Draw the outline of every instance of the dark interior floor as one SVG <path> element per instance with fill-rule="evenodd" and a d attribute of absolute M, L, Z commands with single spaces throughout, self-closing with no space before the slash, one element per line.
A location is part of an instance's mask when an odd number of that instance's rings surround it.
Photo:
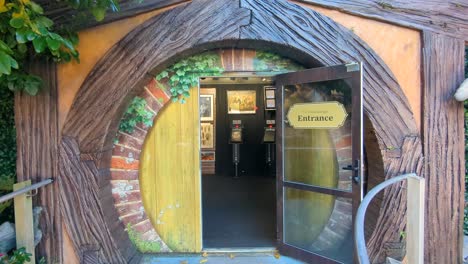
<path fill-rule="evenodd" d="M 214 175 L 204 175 L 202 180 L 203 188 L 203 244 L 204 248 L 224 248 L 247 247 L 272 247 L 276 246 L 276 212 L 275 179 L 270 177 L 252 176 L 245 176 L 235 179 L 231 177 Z"/>

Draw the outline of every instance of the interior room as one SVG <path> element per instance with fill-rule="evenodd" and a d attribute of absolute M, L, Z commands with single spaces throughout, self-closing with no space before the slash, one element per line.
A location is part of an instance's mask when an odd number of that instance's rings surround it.
<path fill-rule="evenodd" d="M 210 77 L 200 78 L 200 89 L 202 184 L 203 248 L 259 248 L 276 247 L 276 199 L 274 125 L 275 115 L 275 95 L 271 78 L 253 76 L 236 77 Z"/>

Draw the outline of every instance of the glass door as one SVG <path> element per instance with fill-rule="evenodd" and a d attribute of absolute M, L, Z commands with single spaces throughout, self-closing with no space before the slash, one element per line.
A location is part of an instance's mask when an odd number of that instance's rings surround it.
<path fill-rule="evenodd" d="M 360 176 L 362 164 L 362 119 L 361 64 L 355 64 L 318 68 L 279 75 L 275 78 L 277 90 L 276 103 L 279 107 L 277 113 L 277 161 L 278 233 L 280 253 L 310 262 L 319 263 L 354 263 L 353 218 L 362 197 L 362 181 Z"/>

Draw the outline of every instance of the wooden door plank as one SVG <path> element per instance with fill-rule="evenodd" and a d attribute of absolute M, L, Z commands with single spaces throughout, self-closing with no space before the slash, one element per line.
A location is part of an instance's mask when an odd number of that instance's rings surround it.
<path fill-rule="evenodd" d="M 202 247 L 201 238 L 201 191 L 199 130 L 198 89 L 192 89 L 191 94 L 186 103 L 182 104 L 178 102 L 169 104 L 166 108 L 161 111 L 156 119 L 153 127 L 148 134 L 141 156 L 140 179 L 144 207 L 146 212 L 159 235 L 172 251 L 179 252 L 200 252 Z"/>

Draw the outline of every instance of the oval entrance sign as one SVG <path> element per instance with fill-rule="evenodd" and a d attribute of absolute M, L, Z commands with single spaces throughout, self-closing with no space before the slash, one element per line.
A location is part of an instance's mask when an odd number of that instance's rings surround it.
<path fill-rule="evenodd" d="M 309 103 L 302 103 L 294 104 L 289 110 L 287 117 L 288 121 L 291 126 L 298 129 L 309 128 L 338 128 L 342 126 L 348 115 L 343 104 L 335 101 L 329 101 L 331 102 Z"/>

